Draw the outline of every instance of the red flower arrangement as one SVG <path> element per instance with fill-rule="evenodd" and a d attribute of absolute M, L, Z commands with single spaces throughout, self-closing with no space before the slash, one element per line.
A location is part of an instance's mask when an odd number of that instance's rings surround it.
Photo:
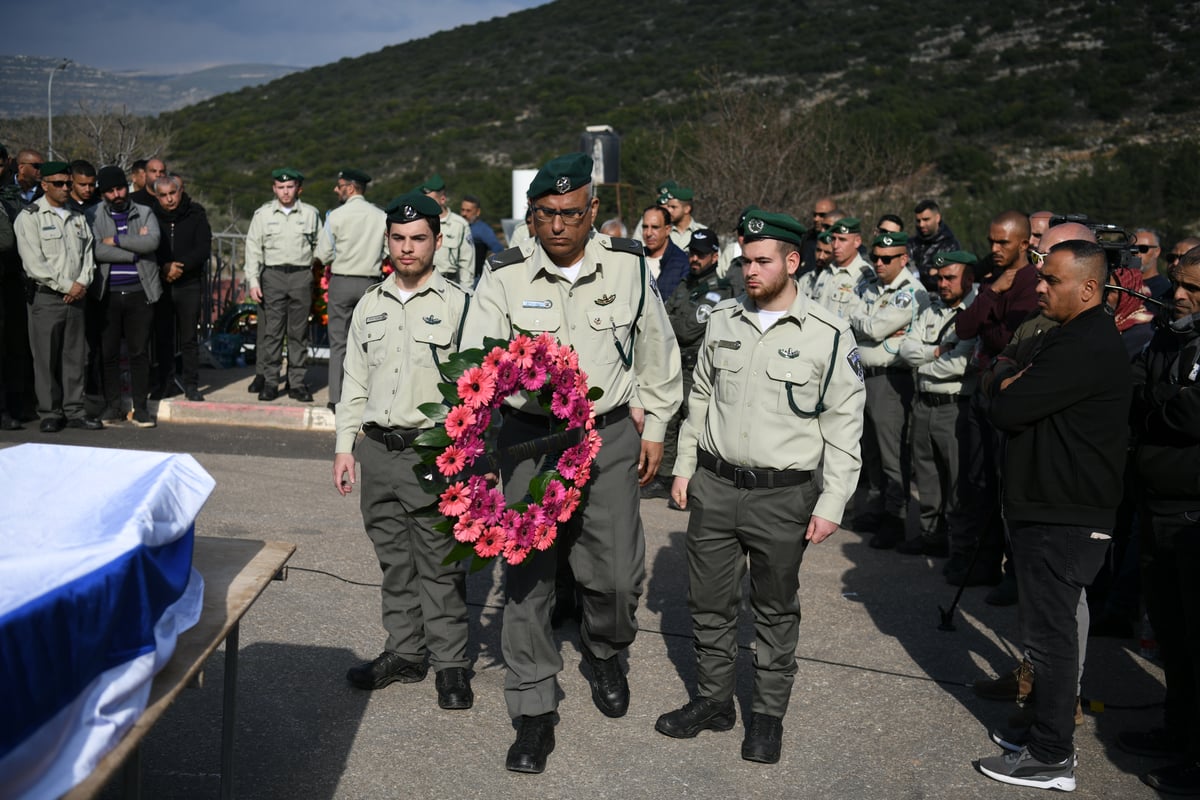
<path fill-rule="evenodd" d="M 447 561 L 473 557 L 472 571 L 501 555 L 510 565 L 520 564 L 533 550 L 547 550 L 556 540 L 559 524 L 568 522 L 577 509 L 602 440 L 594 428 L 593 402 L 603 394 L 599 387 L 588 388 L 585 375 L 579 368 L 577 353 L 545 333 L 535 338 L 521 333 L 510 342 L 487 340 L 483 349 L 466 350 L 452 356 L 440 369 L 449 382 L 438 385 L 446 402 L 423 404 L 419 409 L 438 425 L 419 436 L 414 444 L 423 461 L 442 477 L 426 486 L 439 495 L 437 510 L 447 518 L 434 527 L 454 537 L 457 543 Z M 529 501 L 507 505 L 503 494 L 492 475 L 464 474 L 487 451 L 484 440 L 493 418 L 506 398 L 520 392 L 528 392 L 546 411 L 554 426 L 550 437 L 566 445 L 553 464 L 529 481 Z"/>

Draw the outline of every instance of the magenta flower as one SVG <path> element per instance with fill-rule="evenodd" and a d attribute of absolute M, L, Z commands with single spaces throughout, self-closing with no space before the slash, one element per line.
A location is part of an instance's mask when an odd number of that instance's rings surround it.
<path fill-rule="evenodd" d="M 543 551 L 549 548 L 555 542 L 557 531 L 557 526 L 553 523 L 548 523 L 537 526 L 533 540 L 532 546 L 538 550 Z"/>
<path fill-rule="evenodd" d="M 446 416 L 445 427 L 446 431 L 452 440 L 458 440 L 463 434 L 467 430 L 476 423 L 477 419 L 474 410 L 466 405 L 452 407 Z"/>
<path fill-rule="evenodd" d="M 545 368 L 539 364 L 535 363 L 520 369 L 520 378 L 522 387 L 529 391 L 537 391 L 545 384 L 547 375 Z"/>

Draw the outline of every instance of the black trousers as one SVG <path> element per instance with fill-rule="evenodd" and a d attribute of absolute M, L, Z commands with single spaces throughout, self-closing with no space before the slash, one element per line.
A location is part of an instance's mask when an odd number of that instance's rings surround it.
<path fill-rule="evenodd" d="M 158 371 L 156 377 L 159 387 L 168 387 L 175 377 L 175 355 L 177 348 L 180 355 L 180 381 L 185 388 L 195 389 L 199 382 L 199 347 L 198 342 L 202 295 L 202 280 L 195 280 L 164 285 L 164 295 L 156 305 L 156 348 L 158 355 Z"/>
<path fill-rule="evenodd" d="M 106 405 L 110 408 L 119 408 L 121 397 L 120 366 L 121 341 L 125 342 L 129 361 L 132 402 L 134 410 L 146 410 L 150 387 L 150 362 L 149 349 L 154 326 L 155 304 L 147 302 L 145 293 L 141 291 L 124 293 L 110 290 L 101 301 L 104 313 L 101 340 L 103 371 L 103 386 Z"/>

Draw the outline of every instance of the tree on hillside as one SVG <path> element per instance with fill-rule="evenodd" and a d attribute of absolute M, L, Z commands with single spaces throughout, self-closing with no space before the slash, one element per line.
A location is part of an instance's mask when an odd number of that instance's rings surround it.
<path fill-rule="evenodd" d="M 85 159 L 97 166 L 116 165 L 127 170 L 134 160 L 163 155 L 169 146 L 171 137 L 170 127 L 157 124 L 154 119 L 133 115 L 127 107 L 103 109 L 81 102 L 77 114 L 56 116 L 54 120 L 54 156 L 66 160 Z M 0 140 L 13 152 L 22 148 L 36 149 L 49 157 L 46 119 L 33 117 L 14 120 L 5 120 L 0 123 Z"/>

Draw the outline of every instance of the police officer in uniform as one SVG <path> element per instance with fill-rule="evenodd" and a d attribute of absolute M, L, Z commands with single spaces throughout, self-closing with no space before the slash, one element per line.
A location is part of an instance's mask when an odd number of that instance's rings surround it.
<path fill-rule="evenodd" d="M 912 369 L 899 358 L 899 345 L 927 303 L 927 295 L 918 278 L 907 269 L 907 234 L 887 232 L 877 236 L 871 245 L 875 276 L 863 286 L 860 306 L 848 319 L 861 351 L 866 380 L 865 436 L 874 439 L 879 461 L 865 460 L 872 491 L 873 513 L 883 512 L 868 546 L 879 549 L 888 549 L 904 541 L 909 479 L 908 427 L 914 388 Z M 871 457 L 873 448 L 864 443 L 865 458 Z M 835 248 L 838 242 L 835 225 Z"/>
<path fill-rule="evenodd" d="M 446 183 L 440 175 L 434 174 L 419 187 L 419 191 L 434 199 L 442 210 L 440 221 L 442 229 L 443 245 L 437 252 L 435 259 L 435 268 L 447 278 L 464 287 L 474 286 L 475 258 L 475 251 L 469 223 L 460 215 L 450 210 L 447 203 Z"/>
<path fill-rule="evenodd" d="M 800 291 L 842 319 L 849 319 L 858 308 L 861 294 L 866 282 L 874 278 L 874 272 L 858 251 L 861 240 L 861 222 L 855 218 L 844 218 L 837 221 L 829 232 L 832 239 L 833 261 L 826 266 L 805 274 L 800 281 Z"/>
<path fill-rule="evenodd" d="M 560 531 L 558 547 L 570 547 L 569 561 L 581 591 L 584 617 L 580 629 L 583 654 L 590 666 L 593 700 L 603 714 L 616 718 L 626 714 L 630 693 L 619 658 L 638 632 L 635 614 L 643 584 L 645 548 L 638 488 L 656 476 L 667 422 L 681 403 L 681 380 L 678 349 L 667 315 L 636 242 L 591 232 L 599 205 L 590 186 L 593 162 L 585 153 L 573 153 L 550 160 L 535 175 L 528 192 L 537 239 L 489 258 L 471 305 L 463 337 L 463 348 L 479 347 L 486 336 L 509 340 L 519 329 L 536 334 L 547 332 L 578 352 L 580 368 L 604 393 L 595 405 L 595 426 L 604 441 L 570 535 Z M 508 753 L 506 768 L 521 772 L 541 772 L 554 745 L 554 722 L 562 660 L 551 632 L 557 553 L 553 550 L 531 554 L 521 565 L 507 567 L 502 644 L 507 669 L 505 693 L 509 714 L 517 720 L 518 736 Z M 545 436 L 550 428 L 538 405 L 519 396 L 510 398 L 499 440 L 501 448 Z M 501 469 L 509 502 L 522 500 L 531 477 L 543 466 L 529 459 L 515 463 L 501 453 Z M 645 415 L 641 436 L 629 413 L 636 386 L 636 398 Z"/>
<path fill-rule="evenodd" d="M 349 669 L 347 678 L 357 689 L 374 690 L 394 682 L 415 683 L 426 677 L 426 654 L 435 671 L 439 707 L 446 709 L 468 709 L 473 702 L 466 651 L 468 634 L 464 568 L 443 563 L 455 542 L 432 527 L 437 518 L 413 513 L 433 500 L 418 483 L 413 469 L 421 462 L 409 445 L 431 422 L 418 409 L 422 403 L 441 401 L 439 364 L 456 352 L 468 298 L 465 292 L 433 269 L 434 254 L 440 243 L 439 206 L 421 193 L 412 192 L 395 200 L 387 219 L 388 248 L 396 272 L 367 291 L 354 309 L 349 328 L 342 397 L 337 408 L 337 431 L 332 483 L 343 496 L 350 494 L 355 481 L 356 456 L 361 468 L 361 511 L 383 573 L 382 594 L 383 624 L 388 636 L 384 652 L 372 661 Z M 366 436 L 355 444 L 360 427 Z"/>
<path fill-rule="evenodd" d="M 667 300 L 666 309 L 680 349 L 683 384 L 683 403 L 668 425 L 664 447 L 664 456 L 659 468 L 659 477 L 642 488 L 642 499 L 669 497 L 680 421 L 686 416 L 687 398 L 691 387 L 697 355 L 709 316 L 717 303 L 734 296 L 730 283 L 717 275 L 717 265 L 720 247 L 716 234 L 709 229 L 700 229 L 693 233 L 688 246 L 689 272 Z M 668 505 L 679 510 L 674 499 L 668 499 Z"/>
<path fill-rule="evenodd" d="M 335 191 L 342 205 L 328 212 L 324 228 L 319 238 L 315 256 L 320 263 L 330 268 L 328 291 L 328 330 L 330 349 L 328 376 L 329 405 L 332 409 L 340 401 L 343 361 L 345 357 L 347 330 L 354 307 L 367 289 L 380 280 L 386 223 L 386 213 L 365 199 L 365 190 L 372 177 L 357 169 L 345 169 L 338 173 Z"/>
<path fill-rule="evenodd" d="M 83 401 L 86 360 L 84 317 L 85 297 L 95 271 L 93 234 L 85 216 L 68 206 L 70 183 L 67 162 L 54 161 L 41 164 L 41 195 L 18 214 L 13 224 L 18 250 L 25 273 L 35 286 L 28 308 L 28 331 L 33 360 L 35 392 L 41 432 L 56 433 L 66 427 L 96 430 L 104 427 L 99 420 L 86 414 Z"/>
<path fill-rule="evenodd" d="M 740 753 L 745 760 L 774 764 L 780 757 L 783 724 L 797 667 L 795 655 L 800 618 L 798 572 L 806 545 L 823 541 L 836 530 L 858 481 L 864 397 L 863 377 L 854 340 L 846 322 L 798 292 L 792 277 L 799 268 L 804 227 L 790 216 L 753 209 L 747 216 L 744 248 L 746 295 L 719 303 L 709 316 L 688 402 L 688 414 L 681 426 L 672 493 L 678 504 L 692 510 L 687 533 L 689 595 L 698 665 L 698 695 L 678 710 L 662 715 L 654 727 L 664 735 L 688 739 L 704 729 L 727 731 L 735 724 L 734 688 L 740 591 L 748 557 L 756 639 L 752 712 Z M 814 477 L 818 466 L 823 471 L 820 487 Z"/>
<path fill-rule="evenodd" d="M 912 414 L 912 470 L 919 492 L 921 536 L 898 544 L 899 553 L 944 557 L 949 555 L 948 531 L 959 533 L 968 525 L 969 480 L 959 481 L 960 463 L 965 464 L 967 456 L 959 454 L 968 444 L 967 432 L 969 405 L 977 377 L 971 365 L 976 339 L 960 340 L 954 328 L 955 316 L 976 298 L 973 282 L 975 256 L 962 250 L 935 254 L 930 279 L 935 282 L 939 291 L 901 342 L 899 352 L 902 362 L 915 369 L 917 391 Z"/>
<path fill-rule="evenodd" d="M 246 237 L 245 273 L 253 300 L 261 304 L 264 319 L 258 320 L 262 333 L 256 355 L 263 365 L 264 384 L 258 394 L 259 401 L 272 401 L 277 399 L 284 337 L 286 333 L 288 348 L 288 396 L 302 402 L 312 402 L 312 395 L 305 383 L 309 337 L 309 315 L 312 303 L 314 253 L 320 230 L 320 220 L 317 210 L 299 199 L 302 192 L 303 174 L 289 167 L 272 171 L 274 199 L 257 209 L 252 218 Z"/>

